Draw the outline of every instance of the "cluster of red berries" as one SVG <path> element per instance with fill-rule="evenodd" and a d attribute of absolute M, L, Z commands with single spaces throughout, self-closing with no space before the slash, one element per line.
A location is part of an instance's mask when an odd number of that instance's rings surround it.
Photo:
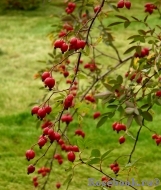
<path fill-rule="evenodd" d="M 114 173 L 117 174 L 119 172 L 120 168 L 117 162 L 110 164 L 111 171 L 112 169 Z"/>
<path fill-rule="evenodd" d="M 55 154 L 53 158 L 57 160 L 60 165 L 63 163 L 63 159 L 61 155 L 59 154 Z"/>
<path fill-rule="evenodd" d="M 72 31 L 73 31 L 73 26 L 71 24 L 67 23 L 66 22 L 63 26 L 63 29 L 59 32 L 58 36 L 60 37 L 58 38 L 61 38 L 67 35 L 67 32 Z"/>
<path fill-rule="evenodd" d="M 111 181 L 109 180 L 111 179 L 106 176 L 102 176 L 101 181 L 105 182 L 106 183 L 109 181 Z M 106 187 L 111 188 L 111 185 L 106 184 L 106 186 Z"/>
<path fill-rule="evenodd" d="M 151 3 L 146 3 L 144 7 L 145 8 L 145 12 L 149 12 L 147 13 L 152 14 L 155 9 L 157 9 L 157 6 Z"/>
<path fill-rule="evenodd" d="M 48 174 L 46 173 L 50 173 L 50 168 L 44 167 L 42 167 L 38 169 L 38 174 L 39 174 L 43 175 L 41 176 L 44 177 Z"/>
<path fill-rule="evenodd" d="M 86 44 L 86 42 L 84 40 L 76 38 L 77 37 L 72 37 L 69 42 L 69 46 L 67 42 L 64 41 L 66 40 L 61 39 L 57 39 L 54 43 L 54 48 L 57 49 L 55 48 L 60 48 L 62 52 L 63 53 L 69 50 L 70 52 L 70 50 L 74 50 L 76 51 L 80 49 L 84 49 L 84 48 Z"/>
<path fill-rule="evenodd" d="M 158 147 L 161 143 L 161 136 L 156 134 L 153 134 L 152 137 L 152 139 L 154 139 Z"/>
<path fill-rule="evenodd" d="M 101 113 L 98 111 L 93 114 L 93 118 L 95 119 L 101 116 Z"/>
<path fill-rule="evenodd" d="M 41 107 L 37 106 L 34 106 L 31 111 L 31 114 L 34 115 L 34 114 L 37 115 L 38 119 L 43 120 L 41 119 L 45 118 L 46 115 L 51 113 L 52 109 L 49 105 Z"/>
<path fill-rule="evenodd" d="M 118 122 L 114 122 L 112 125 L 113 130 L 116 131 L 117 131 L 118 134 L 121 130 L 126 131 L 126 125 L 124 124 L 122 124 Z"/>
<path fill-rule="evenodd" d="M 125 1 L 123 0 L 119 0 L 117 4 L 117 8 L 123 8 L 124 6 L 128 9 L 132 8 L 131 7 L 131 2 L 127 0 Z"/>
<path fill-rule="evenodd" d="M 38 178 L 37 177 L 33 177 L 33 179 L 32 179 L 34 187 L 37 187 L 39 183 L 38 182 Z"/>
<path fill-rule="evenodd" d="M 88 69 L 92 72 L 96 70 L 97 69 L 97 65 L 94 63 L 88 63 L 83 66 L 85 67 L 83 68 Z"/>
<path fill-rule="evenodd" d="M 145 47 L 143 49 L 142 47 L 140 54 L 136 52 L 135 51 L 134 57 L 143 58 L 149 55 L 149 48 Z"/>
<path fill-rule="evenodd" d="M 68 123 L 72 122 L 73 119 L 72 114 L 71 116 L 68 112 L 67 114 L 63 114 L 61 118 L 62 123 L 63 122 L 66 122 L 66 124 L 70 124 Z"/>
<path fill-rule="evenodd" d="M 71 94 L 70 94 L 65 98 L 64 103 L 64 109 L 68 110 L 68 108 L 72 107 L 73 103 L 74 96 Z"/>
<path fill-rule="evenodd" d="M 65 78 L 69 76 L 69 74 L 68 70 L 67 70 L 65 65 L 61 64 L 62 65 L 59 65 L 57 70 L 61 72 L 59 73 L 62 73 L 63 74 Z"/>
<path fill-rule="evenodd" d="M 48 87 L 50 91 L 51 89 L 52 91 L 52 89 L 55 85 L 55 80 L 51 75 L 51 73 L 47 72 L 43 72 L 45 73 L 42 73 L 41 77 L 43 82 L 44 82 L 45 87 Z"/>
<path fill-rule="evenodd" d="M 130 78 L 128 79 L 132 81 L 135 79 L 138 84 L 140 84 L 142 81 L 143 77 L 141 73 L 139 75 L 135 72 L 131 73 L 129 70 L 125 75 L 125 77 L 126 77 Z"/>
<path fill-rule="evenodd" d="M 92 103 L 96 103 L 94 102 L 96 101 L 93 95 L 87 95 L 85 96 L 85 100 L 86 100 Z"/>
<path fill-rule="evenodd" d="M 67 14 L 71 14 L 75 9 L 76 8 L 76 4 L 73 2 L 69 2 L 65 10 Z"/>
<path fill-rule="evenodd" d="M 81 129 L 78 129 L 75 131 L 75 135 L 82 136 L 83 139 L 85 136 L 85 134 Z"/>

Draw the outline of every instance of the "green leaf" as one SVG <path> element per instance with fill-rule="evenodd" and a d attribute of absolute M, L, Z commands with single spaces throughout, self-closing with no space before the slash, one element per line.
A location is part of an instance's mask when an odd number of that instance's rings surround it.
<path fill-rule="evenodd" d="M 72 178 L 72 174 L 69 174 L 65 181 L 64 181 L 63 185 L 64 185 L 70 182 Z"/>
<path fill-rule="evenodd" d="M 134 116 L 135 115 L 130 115 L 127 120 L 126 127 L 129 128 L 131 126 Z"/>
<path fill-rule="evenodd" d="M 134 115 L 134 118 L 136 122 L 139 126 L 142 126 L 142 117 L 140 115 L 136 115 L 135 117 Z"/>
<path fill-rule="evenodd" d="M 110 149 L 108 150 L 101 156 L 101 160 L 105 160 L 107 157 L 114 149 Z"/>
<path fill-rule="evenodd" d="M 97 124 L 97 126 L 95 127 L 99 128 L 100 127 L 107 121 L 108 117 L 109 116 L 105 116 L 101 118 Z"/>
<path fill-rule="evenodd" d="M 100 157 L 101 155 L 99 150 L 97 149 L 93 149 L 91 152 L 90 158 L 91 157 Z"/>
<path fill-rule="evenodd" d="M 157 181 L 158 184 L 159 186 L 156 186 L 155 189 L 156 190 L 160 190 L 161 188 L 161 184 L 160 186 L 159 183 L 160 185 L 160 180 L 159 179 L 156 181 L 157 178 L 155 178 L 155 186 Z"/>
<path fill-rule="evenodd" d="M 83 49 L 83 53 L 87 56 L 89 56 L 90 52 L 90 46 L 86 45 L 84 51 Z"/>
<path fill-rule="evenodd" d="M 132 22 L 126 21 L 124 23 L 124 27 L 127 28 L 131 23 Z"/>
<path fill-rule="evenodd" d="M 71 171 L 72 170 L 72 166 L 68 167 L 70 168 L 65 169 L 65 172 Z"/>
<path fill-rule="evenodd" d="M 114 15 L 119 18 L 127 21 L 130 22 L 129 19 L 123 16 L 119 15 Z"/>
<path fill-rule="evenodd" d="M 109 24 L 108 27 L 120 24 L 124 23 L 122 22 L 116 22 Z"/>
<path fill-rule="evenodd" d="M 142 115 L 145 120 L 149 121 L 153 121 L 153 117 L 152 116 L 148 111 L 144 111 L 143 113 L 142 111 Z"/>
<path fill-rule="evenodd" d="M 136 140 L 136 139 L 131 131 L 127 130 L 129 131 L 126 131 L 126 134 L 133 139 Z"/>
<path fill-rule="evenodd" d="M 134 110 L 136 109 L 129 107 L 125 109 L 125 113 L 128 114 L 132 115 L 130 114 L 134 113 Z"/>
<path fill-rule="evenodd" d="M 139 19 L 135 18 L 137 17 L 131 16 L 134 20 L 139 21 Z"/>
<path fill-rule="evenodd" d="M 97 164 L 100 163 L 100 158 L 92 158 L 91 160 L 86 163 L 91 165 L 93 164 Z"/>
<path fill-rule="evenodd" d="M 133 46 L 129 48 L 123 53 L 126 54 L 132 52 L 135 48 L 136 50 L 136 46 Z"/>
<path fill-rule="evenodd" d="M 107 108 L 110 109 L 115 109 L 119 106 L 112 104 L 110 105 L 108 105 Z"/>
<path fill-rule="evenodd" d="M 77 139 L 77 146 L 81 148 L 84 148 L 84 139 Z"/>
<path fill-rule="evenodd" d="M 123 82 L 123 77 L 120 75 L 118 75 L 117 78 L 117 82 L 120 84 L 124 83 Z"/>

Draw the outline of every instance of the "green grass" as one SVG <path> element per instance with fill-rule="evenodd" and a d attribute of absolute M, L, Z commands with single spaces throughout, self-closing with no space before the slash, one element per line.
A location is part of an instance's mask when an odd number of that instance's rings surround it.
<path fill-rule="evenodd" d="M 34 189 L 31 180 L 31 176 L 35 176 L 36 174 L 29 176 L 26 173 L 27 162 L 24 155 L 26 150 L 30 148 L 37 140 L 41 133 L 41 129 L 36 128 L 36 118 L 30 116 L 30 103 L 35 102 L 42 98 L 44 91 L 38 88 L 43 86 L 41 80 L 34 80 L 34 75 L 37 71 L 46 67 L 46 63 L 36 62 L 39 60 L 48 60 L 48 52 L 52 52 L 51 42 L 46 35 L 52 30 L 51 25 L 59 21 L 52 13 L 58 13 L 62 10 L 58 0 L 58 3 L 48 5 L 44 4 L 37 11 L 1 11 L 0 20 L 0 58 L 1 62 L 0 89 L 0 132 L 1 136 L 0 143 L 0 190 L 28 190 Z M 104 163 L 106 173 L 112 174 L 108 167 L 118 155 L 124 155 L 129 154 L 134 143 L 131 138 L 127 138 L 127 142 L 123 145 L 118 145 L 118 139 L 121 134 L 117 134 L 112 131 L 111 125 L 114 120 L 109 120 L 105 125 L 98 129 L 95 127 L 97 122 L 91 118 L 92 110 L 87 119 L 82 123 L 83 129 L 87 134 L 86 139 L 91 140 L 95 139 L 95 141 L 89 145 L 90 150 L 93 148 L 99 148 L 103 154 L 108 148 L 115 148 L 108 160 Z M 138 145 L 134 154 L 133 161 L 142 158 L 139 168 L 139 175 L 140 179 L 147 179 L 160 178 L 159 166 L 160 164 L 160 154 L 159 149 L 151 138 L 151 134 L 147 129 L 143 129 L 139 139 Z M 103 176 L 92 169 L 86 166 L 81 167 L 76 167 L 75 174 L 70 189 L 95 189 L 87 186 L 89 176 L 99 180 Z M 130 35 L 134 34 L 141 27 L 135 23 L 129 26 L 129 30 L 124 30 L 122 26 L 112 27 L 117 46 L 120 47 L 120 51 L 124 52 L 127 47 L 126 39 Z M 64 181 L 69 172 L 64 172 L 65 169 L 69 167 L 69 163 L 66 161 L 60 168 L 54 161 L 54 172 L 50 180 L 50 184 L 49 189 L 55 189 L 55 185 L 56 181 Z M 159 116 L 159 107 L 155 107 L 156 115 L 154 122 L 147 123 L 148 127 L 161 133 L 160 124 L 161 120 Z M 130 13 L 136 16 L 141 9 L 138 0 L 136 6 Z M 151 23 L 156 24 L 161 20 L 155 15 L 149 18 Z M 69 135 L 72 135 L 74 130 L 77 128 L 77 124 L 73 122 L 70 127 Z M 41 151 L 35 146 L 37 158 L 45 151 L 45 146 Z M 105 25 L 118 20 L 109 16 L 105 22 Z M 123 168 L 127 161 L 125 157 L 121 157 L 119 162 Z M 88 149 L 82 153 L 83 158 L 87 158 L 89 151 Z M 132 130 L 135 135 L 138 127 L 135 122 Z M 107 46 L 107 53 L 112 54 L 113 50 Z M 74 136 L 71 142 L 76 142 L 79 137 Z M 47 158 L 43 158 L 43 164 L 37 163 L 40 168 L 45 162 Z M 106 112 L 106 107 L 103 107 L 102 112 Z M 121 73 L 127 66 L 118 71 Z M 105 58 L 101 58 L 100 61 L 105 62 Z M 101 42 L 98 47 L 102 48 Z M 129 13 L 125 10 L 125 15 Z M 49 151 L 50 156 L 53 151 Z M 66 189 L 64 184 L 62 189 Z M 142 12 L 141 16 L 146 15 Z M 65 152 L 62 156 L 66 157 Z M 118 29 L 123 32 L 117 32 Z M 122 190 L 119 186 L 117 189 Z"/>

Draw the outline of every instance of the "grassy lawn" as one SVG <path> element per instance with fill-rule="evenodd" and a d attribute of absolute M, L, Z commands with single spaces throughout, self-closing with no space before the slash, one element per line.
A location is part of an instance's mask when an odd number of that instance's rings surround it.
<path fill-rule="evenodd" d="M 59 21 L 53 14 L 62 12 L 61 3 L 52 1 L 51 4 L 46 3 L 37 10 L 24 12 L 20 11 L 1 11 L 0 20 L 0 64 L 1 68 L 0 81 L 0 132 L 1 136 L 0 145 L 0 190 L 29 190 L 34 189 L 32 184 L 31 177 L 37 174 L 29 176 L 26 173 L 27 162 L 24 155 L 26 150 L 30 148 L 37 140 L 42 131 L 36 127 L 36 118 L 30 115 L 30 103 L 37 101 L 42 98 L 44 91 L 39 89 L 42 85 L 42 81 L 34 79 L 34 74 L 39 70 L 48 67 L 46 63 L 37 62 L 40 60 L 47 61 L 49 57 L 47 53 L 52 51 L 51 42 L 47 36 L 48 33 L 52 31 L 51 25 Z M 104 162 L 105 170 L 108 174 L 113 175 L 109 168 L 109 164 L 113 162 L 117 155 L 126 155 L 130 153 L 134 142 L 131 138 L 127 138 L 127 142 L 123 145 L 118 145 L 118 139 L 120 135 L 113 132 L 111 126 L 115 119 L 110 120 L 99 129 L 95 128 L 97 121 L 92 120 L 90 113 L 89 116 L 83 123 L 83 128 L 87 135 L 85 139 L 93 140 L 93 137 L 97 137 L 97 142 L 93 141 L 89 146 L 90 150 L 94 148 L 99 148 L 102 154 L 110 148 L 115 148 L 109 159 Z M 160 147 L 157 147 L 151 137 L 151 132 L 144 128 L 141 133 L 137 147 L 133 157 L 133 161 L 142 158 L 139 164 L 139 169 L 133 171 L 132 177 L 143 179 L 150 179 L 159 178 L 161 181 L 160 172 Z M 70 189 L 100 189 L 97 187 L 87 187 L 88 179 L 93 177 L 98 180 L 102 177 L 102 174 L 96 173 L 93 169 L 86 166 L 76 167 L 75 175 L 71 184 Z M 129 25 L 129 30 L 125 30 L 121 25 L 110 28 L 115 32 L 113 34 L 117 41 L 115 43 L 123 53 L 128 46 L 126 40 L 128 36 L 134 34 L 141 27 L 136 23 Z M 69 173 L 63 171 L 71 165 L 66 160 L 61 167 L 54 161 L 54 172 L 50 179 L 50 184 L 47 189 L 49 190 L 54 189 L 57 181 L 63 182 Z M 155 111 L 156 115 L 154 121 L 147 123 L 148 127 L 161 133 L 160 125 L 161 119 L 159 116 L 160 108 L 156 106 Z M 137 13 L 141 10 L 140 1 L 137 0 L 136 7 L 129 13 L 137 17 Z M 153 17 L 149 17 L 149 21 L 154 25 L 161 22 L 155 13 Z M 118 20 L 110 16 L 105 20 L 105 26 Z M 126 157 L 121 157 L 118 161 L 123 168 L 127 162 Z M 71 124 L 70 136 L 73 135 L 73 131 L 77 128 L 76 123 Z M 45 150 L 45 147 L 40 151 L 36 148 L 37 157 L 42 155 Z M 134 123 L 132 131 L 134 135 L 139 127 Z M 107 46 L 107 52 L 112 55 L 114 50 Z M 87 149 L 82 154 L 85 159 L 89 154 Z M 128 67 L 126 66 L 117 71 L 121 73 Z M 72 141 L 75 142 L 80 138 L 74 136 Z M 128 171 L 122 171 L 122 179 Z M 128 188 L 116 187 L 115 189 L 124 190 Z M 145 187 L 145 190 L 155 189 L 153 188 Z M 100 109 L 105 112 L 107 108 L 105 107 Z M 106 58 L 101 58 L 100 61 L 104 62 Z M 140 16 L 143 17 L 146 15 L 142 12 Z M 129 14 L 126 9 L 124 15 Z M 43 158 L 44 164 L 47 158 Z M 102 48 L 101 42 L 98 47 Z M 38 167 L 42 166 L 40 161 Z M 52 154 L 52 149 L 48 154 Z M 61 189 L 65 189 L 65 185 Z M 64 153 L 64 158 L 67 156 Z"/>

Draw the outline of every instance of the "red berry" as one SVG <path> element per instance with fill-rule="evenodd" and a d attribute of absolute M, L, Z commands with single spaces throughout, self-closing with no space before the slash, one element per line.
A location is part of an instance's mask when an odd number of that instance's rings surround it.
<path fill-rule="evenodd" d="M 31 111 L 31 113 L 32 115 L 37 114 L 38 111 L 40 107 L 38 106 L 34 106 Z"/>
<path fill-rule="evenodd" d="M 62 159 L 58 159 L 59 166 L 60 165 L 64 162 L 63 161 Z"/>
<path fill-rule="evenodd" d="M 123 8 L 124 6 L 124 0 L 120 0 L 117 4 L 117 8 Z"/>
<path fill-rule="evenodd" d="M 62 156 L 59 154 L 55 154 L 54 157 L 56 159 L 62 159 Z"/>
<path fill-rule="evenodd" d="M 47 127 L 43 129 L 43 135 L 48 135 L 48 132 L 50 128 L 48 127 Z"/>
<path fill-rule="evenodd" d="M 67 155 L 68 160 L 72 162 L 74 162 L 75 158 L 75 156 L 74 152 L 70 151 Z"/>
<path fill-rule="evenodd" d="M 35 188 L 36 187 L 38 186 L 38 182 L 36 181 L 33 182 Z"/>
<path fill-rule="evenodd" d="M 158 147 L 161 142 L 161 138 L 156 138 L 158 139 L 155 139 L 157 145 Z"/>
<path fill-rule="evenodd" d="M 59 145 L 65 144 L 63 140 L 61 138 L 58 142 Z"/>
<path fill-rule="evenodd" d="M 63 74 L 65 78 L 69 76 L 69 72 L 68 71 L 64 71 Z"/>
<path fill-rule="evenodd" d="M 161 90 L 158 90 L 155 95 L 158 97 L 161 97 Z"/>
<path fill-rule="evenodd" d="M 41 76 L 43 82 L 46 78 L 51 77 L 51 74 L 48 72 L 44 72 Z"/>
<path fill-rule="evenodd" d="M 39 148 L 41 149 L 46 143 L 47 142 L 45 138 L 43 137 L 41 137 L 38 141 Z"/>
<path fill-rule="evenodd" d="M 40 118 L 42 120 L 46 115 L 46 110 L 44 108 L 40 108 L 37 113 L 38 118 Z"/>
<path fill-rule="evenodd" d="M 95 12 L 100 11 L 101 7 L 99 5 L 94 7 L 94 12 L 97 13 Z"/>
<path fill-rule="evenodd" d="M 60 31 L 59 35 L 58 35 L 60 38 L 66 36 L 67 33 L 64 31 Z"/>
<path fill-rule="evenodd" d="M 55 85 L 55 79 L 51 77 L 47 77 L 49 78 L 46 78 L 44 82 L 45 86 L 47 86 L 49 89 L 50 91 Z"/>
<path fill-rule="evenodd" d="M 45 106 L 45 110 L 47 114 L 50 114 L 52 110 L 51 106 L 47 105 L 49 106 Z"/>
<path fill-rule="evenodd" d="M 60 182 L 59 184 L 58 182 L 56 185 L 56 189 L 57 187 L 59 189 L 61 186 Z"/>
<path fill-rule="evenodd" d="M 125 3 L 125 7 L 128 9 L 132 8 L 131 7 L 131 2 L 130 1 L 126 1 Z"/>
<path fill-rule="evenodd" d="M 33 173 L 35 170 L 35 168 L 32 164 L 28 166 L 27 170 L 27 174 Z"/>
<path fill-rule="evenodd" d="M 116 167 L 112 167 L 114 168 L 112 169 L 115 174 L 117 174 L 118 173 L 120 169 L 119 166 L 114 166 Z"/>
<path fill-rule="evenodd" d="M 61 47 L 61 49 L 62 53 L 66 52 L 68 49 L 68 45 L 65 43 L 63 43 Z"/>
<path fill-rule="evenodd" d="M 157 134 L 153 134 L 152 137 L 152 139 L 157 139 L 158 137 L 158 135 Z"/>
<path fill-rule="evenodd" d="M 38 177 L 33 177 L 33 182 L 36 181 L 37 181 Z"/>
<path fill-rule="evenodd" d="M 66 122 L 68 124 L 73 120 L 72 116 L 69 114 L 64 114 L 63 116 L 62 114 L 61 120 L 62 122 Z"/>
<path fill-rule="evenodd" d="M 34 158 L 35 156 L 35 152 L 31 149 L 29 150 L 27 150 L 25 156 L 26 154 L 26 157 L 28 161 Z"/>
<path fill-rule="evenodd" d="M 79 152 L 79 150 L 78 146 L 74 145 L 73 147 L 72 145 L 72 151 L 77 152 Z"/>
<path fill-rule="evenodd" d="M 124 136 L 121 136 L 119 139 L 119 143 L 121 144 L 125 142 L 125 140 L 126 140 Z"/>
<path fill-rule="evenodd" d="M 95 112 L 93 115 L 94 120 L 95 119 L 99 117 L 100 117 L 101 113 L 99 112 Z"/>
<path fill-rule="evenodd" d="M 59 39 L 55 41 L 54 44 L 54 48 L 61 48 L 63 43 L 64 43 L 64 40 L 61 40 Z"/>

